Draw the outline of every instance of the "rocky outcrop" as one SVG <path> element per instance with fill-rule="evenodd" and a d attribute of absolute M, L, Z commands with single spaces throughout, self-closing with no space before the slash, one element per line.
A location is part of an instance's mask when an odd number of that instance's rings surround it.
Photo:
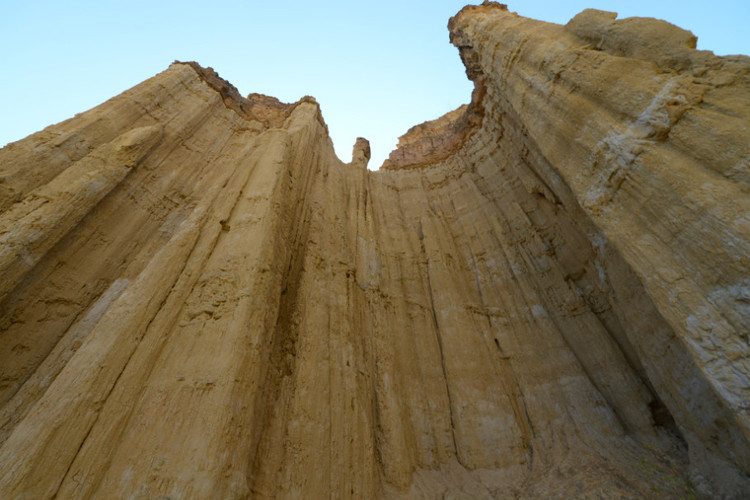
<path fill-rule="evenodd" d="M 750 416 L 748 342 L 750 314 L 750 59 L 696 51 L 694 36 L 667 23 L 587 10 L 563 27 L 522 18 L 497 3 L 465 7 L 448 25 L 476 89 L 470 105 L 409 131 L 382 170 L 368 172 L 369 144 L 359 139 L 348 165 L 336 158 L 319 107 L 311 97 L 289 105 L 256 93 L 244 98 L 214 71 L 181 62 L 101 106 L 0 149 L 0 498 L 396 498 L 747 497 L 750 492 Z"/>

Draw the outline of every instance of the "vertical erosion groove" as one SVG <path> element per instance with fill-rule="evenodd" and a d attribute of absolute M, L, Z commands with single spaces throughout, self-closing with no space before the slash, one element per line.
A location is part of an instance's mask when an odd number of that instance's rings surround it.
<path fill-rule="evenodd" d="M 436 340 L 439 351 L 439 356 L 442 373 L 445 385 L 445 389 L 448 400 L 450 427 L 453 447 L 455 455 L 459 463 L 461 463 L 461 456 L 455 434 L 454 409 L 454 402 L 451 396 L 450 383 L 450 379 L 445 364 L 445 356 L 446 356 L 437 315 L 430 275 L 430 260 L 426 252 L 424 241 L 425 236 L 423 232 L 422 223 L 418 222 L 418 233 L 425 272 L 424 278 L 427 286 L 429 301 L 429 306 Z"/>
<path fill-rule="evenodd" d="M 336 158 L 321 111 L 310 96 L 290 105 L 257 93 L 244 97 L 210 68 L 181 62 L 100 106 L 0 150 L 0 498 L 401 498 L 494 497 L 750 498 L 748 298 L 750 294 L 750 163 L 750 60 L 695 51 L 693 35 L 659 20 L 617 20 L 614 14 L 587 9 L 565 27 L 521 18 L 493 1 L 462 9 L 448 26 L 475 89 L 469 104 L 409 130 L 380 172 L 367 171 L 368 143 L 359 138 L 349 164 Z"/>

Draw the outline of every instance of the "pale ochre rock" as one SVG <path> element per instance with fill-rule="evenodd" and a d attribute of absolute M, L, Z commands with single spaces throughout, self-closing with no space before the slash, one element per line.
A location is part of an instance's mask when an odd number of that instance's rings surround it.
<path fill-rule="evenodd" d="M 246 98 L 209 68 L 182 62 L 94 109 L 0 149 L 0 498 L 749 498 L 750 494 L 750 58 L 696 51 L 694 35 L 659 20 L 617 19 L 613 13 L 586 10 L 564 27 L 519 17 L 498 3 L 465 7 L 448 25 L 475 88 L 470 105 L 409 130 L 381 171 L 368 171 L 369 143 L 358 138 L 350 164 L 337 159 L 318 105 L 310 96 L 290 105 L 256 93 Z"/>

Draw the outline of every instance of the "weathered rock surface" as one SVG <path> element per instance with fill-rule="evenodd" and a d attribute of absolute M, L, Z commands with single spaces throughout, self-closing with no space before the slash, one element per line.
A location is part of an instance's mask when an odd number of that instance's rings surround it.
<path fill-rule="evenodd" d="M 463 9 L 449 24 L 451 36 L 476 87 L 471 105 L 410 131 L 382 170 L 368 172 L 369 144 L 358 139 L 351 164 L 337 160 L 317 103 L 309 97 L 290 105 L 256 93 L 244 98 L 231 85 L 194 63 L 180 63 L 100 106 L 0 150 L 0 498 L 621 498 L 750 497 L 750 445 L 750 59 L 695 51 L 695 37 L 665 22 L 646 19 L 615 20 L 614 14 L 586 10 L 565 26 L 528 20 L 488 2 Z"/>

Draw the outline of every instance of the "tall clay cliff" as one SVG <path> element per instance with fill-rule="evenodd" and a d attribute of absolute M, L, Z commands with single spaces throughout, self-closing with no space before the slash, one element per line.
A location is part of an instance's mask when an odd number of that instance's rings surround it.
<path fill-rule="evenodd" d="M 317 102 L 309 97 L 290 105 L 255 93 L 245 98 L 215 73 L 194 63 L 179 63 L 108 102 L 0 150 L 0 499 L 173 498 L 750 498 L 750 58 L 695 51 L 695 36 L 665 22 L 587 10 L 563 26 L 525 19 L 492 2 L 464 8 L 448 26 L 475 88 L 470 104 L 409 131 L 380 171 L 368 171 L 369 144 L 358 140 L 350 164 L 337 159 Z"/>

